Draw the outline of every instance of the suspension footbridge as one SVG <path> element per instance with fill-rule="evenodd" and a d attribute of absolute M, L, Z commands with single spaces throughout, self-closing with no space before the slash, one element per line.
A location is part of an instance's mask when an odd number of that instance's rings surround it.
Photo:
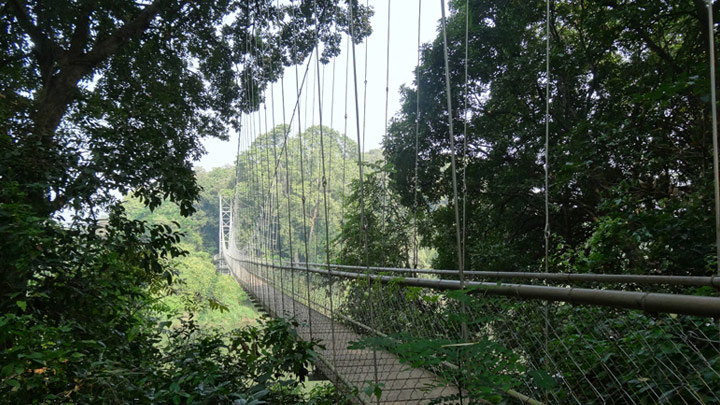
<path fill-rule="evenodd" d="M 298 339 L 319 341 L 318 369 L 358 403 L 456 403 L 464 399 L 470 403 L 481 403 L 472 385 L 474 374 L 491 373 L 516 377 L 520 386 L 504 389 L 507 397 L 519 403 L 642 403 L 670 396 L 684 403 L 712 403 L 719 398 L 714 385 L 719 373 L 720 337 L 714 318 L 720 316 L 720 298 L 685 295 L 567 287 L 566 283 L 617 285 L 626 284 L 720 287 L 720 278 L 540 273 L 495 273 L 469 272 L 469 277 L 488 280 L 518 279 L 544 282 L 526 284 L 467 281 L 465 288 L 477 287 L 470 304 L 454 305 L 445 293 L 462 289 L 456 271 L 378 268 L 290 262 L 281 263 L 242 252 L 233 242 L 232 204 L 221 203 L 220 252 L 216 261 L 218 268 L 229 272 L 267 314 L 295 321 Z M 440 298 L 448 308 L 471 312 L 468 317 L 451 323 L 436 307 L 430 313 L 423 298 L 430 301 Z M 416 350 L 404 351 L 401 345 L 418 340 L 430 341 L 419 361 Z M 391 349 L 359 345 L 366 338 L 381 338 Z M 363 300 L 350 301 L 348 292 L 359 287 L 365 290 Z M 611 377 L 612 386 L 596 386 L 602 375 Z M 569 344 L 560 335 L 569 331 L 572 337 Z M 563 287 L 549 287 L 546 282 L 559 282 Z M 482 345 L 482 350 L 462 350 Z M 356 311 L 340 310 L 355 305 Z M 579 312 L 573 304 L 586 306 Z"/>
<path fill-rule="evenodd" d="M 412 212 L 405 227 L 413 231 L 392 240 L 370 240 L 370 227 L 380 228 L 378 239 L 388 234 L 388 172 L 377 167 L 377 183 L 366 182 L 368 166 L 364 160 L 364 117 L 361 113 L 354 35 L 350 26 L 345 87 L 345 134 L 348 130 L 348 87 L 354 87 L 356 152 L 347 136 L 334 134 L 323 122 L 325 77 L 318 48 L 307 60 L 303 73 L 295 68 L 295 104 L 286 115 L 286 83 L 280 78 L 281 113 L 275 114 L 275 83 L 265 95 L 249 93 L 249 104 L 260 106 L 245 116 L 239 139 L 234 196 L 220 197 L 218 271 L 231 274 L 267 314 L 295 321 L 298 339 L 319 341 L 317 368 L 356 403 L 548 403 L 573 404 L 720 403 L 720 296 L 720 276 L 710 275 L 560 273 L 551 270 L 551 172 L 549 139 L 551 135 L 551 1 L 546 2 L 545 27 L 533 26 L 534 36 L 544 31 L 545 57 L 538 90 L 545 112 L 539 120 L 544 145 L 531 158 L 544 177 L 523 192 L 544 200 L 543 209 L 534 209 L 544 215 L 542 272 L 514 271 L 483 271 L 466 266 L 468 216 L 466 212 L 469 122 L 476 113 L 468 100 L 469 1 L 465 3 L 465 57 L 459 66 L 465 69 L 465 85 L 454 87 L 464 93 L 463 117 L 453 114 L 450 56 L 462 52 L 447 41 L 444 1 L 437 50 L 441 51 L 445 69 L 432 77 L 444 86 L 432 99 L 444 103 L 440 131 L 425 122 L 429 136 L 447 132 L 446 139 L 436 140 L 442 175 L 428 188 L 441 187 L 446 200 L 424 204 L 428 211 L 445 209 L 451 224 L 441 242 L 453 246 L 454 269 L 424 269 L 419 267 L 418 214 L 421 168 L 418 162 L 420 138 L 421 90 L 415 90 L 416 114 L 399 130 L 410 140 L 403 153 L 416 158 L 405 168 Z M 345 250 L 329 253 L 339 230 L 355 237 L 354 263 L 347 259 Z M 345 203 L 348 168 L 356 169 L 353 206 Z M 407 256 L 402 267 L 378 266 L 395 254 Z M 303 134 L 300 109 L 312 111 L 310 128 Z M 329 202 L 333 193 L 340 194 L 343 204 L 332 211 Z M 478 145 L 475 154 L 487 153 L 490 147 Z M 370 244 L 376 254 L 374 266 L 370 264 Z M 453 124 L 463 126 L 459 140 Z M 347 216 L 347 207 L 356 210 L 356 217 Z M 712 26 L 712 4 L 708 4 L 708 17 Z M 421 48 L 418 40 L 418 83 Z M 289 136 L 297 123 L 297 138 Z M 348 165 L 347 159 L 357 159 L 356 166 Z M 346 219 L 357 228 L 348 231 Z M 384 214 L 372 218 L 374 208 Z M 312 104 L 307 104 L 308 93 L 312 93 Z M 387 97 L 385 122 L 388 127 Z"/>

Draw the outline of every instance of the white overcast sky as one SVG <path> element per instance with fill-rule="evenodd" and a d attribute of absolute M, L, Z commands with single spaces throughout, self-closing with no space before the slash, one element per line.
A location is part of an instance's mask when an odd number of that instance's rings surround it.
<path fill-rule="evenodd" d="M 356 46 L 357 69 L 361 133 L 363 129 L 363 118 L 364 114 L 365 151 L 380 147 L 385 129 L 385 97 L 388 33 L 388 4 L 390 4 L 389 117 L 393 116 L 400 108 L 399 88 L 403 84 L 413 85 L 413 73 L 417 60 L 418 0 L 368 0 L 375 12 L 372 21 L 373 33 L 365 43 Z M 323 113 L 323 125 L 332 127 L 342 133 L 345 129 L 345 103 L 346 67 L 348 67 L 347 115 L 347 134 L 354 140 L 357 136 L 353 85 L 352 58 L 344 38 L 342 53 L 327 65 L 321 65 L 321 77 Z M 237 134 L 233 134 L 230 140 L 206 139 L 203 143 L 207 151 L 197 164 L 208 169 L 233 163 L 238 141 Z M 300 105 L 300 119 L 303 127 L 319 124 L 316 63 L 312 61 Z M 420 38 L 423 43 L 431 41 L 436 37 L 438 24 L 441 14 L 441 2 L 437 0 L 427 0 L 422 2 L 420 29 Z M 284 81 L 286 122 L 290 120 L 297 98 L 295 94 L 295 68 L 286 70 Z M 273 87 L 273 96 L 266 94 L 268 130 L 273 126 L 271 100 L 275 105 L 275 125 L 282 124 L 282 109 L 280 85 L 276 83 Z M 266 132 L 264 110 L 261 105 L 261 112 L 245 119 L 248 129 L 251 118 L 255 134 Z M 363 111 L 366 42 L 367 48 L 367 112 Z M 297 68 L 301 80 L 305 69 L 304 65 Z M 297 128 L 297 115 L 292 124 L 296 132 Z M 333 93 L 333 63 L 335 80 Z"/>

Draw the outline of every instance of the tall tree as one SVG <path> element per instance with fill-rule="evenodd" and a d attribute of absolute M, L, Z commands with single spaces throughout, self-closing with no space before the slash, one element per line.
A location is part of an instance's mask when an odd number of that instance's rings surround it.
<path fill-rule="evenodd" d="M 281 125 L 255 139 L 250 148 L 238 156 L 239 170 L 246 181 L 239 182 L 238 194 L 240 214 L 236 220 L 241 224 L 238 228 L 240 243 L 244 245 L 259 242 L 250 240 L 254 225 L 260 224 L 263 213 L 270 215 L 273 226 L 273 252 L 266 248 L 266 253 L 288 258 L 305 260 L 304 244 L 307 240 L 309 261 L 324 261 L 326 244 L 322 165 L 323 157 L 320 145 L 321 127 L 315 126 L 307 129 L 299 135 L 286 132 L 288 127 Z M 340 231 L 345 195 L 350 193 L 349 183 L 357 177 L 356 148 L 354 141 L 332 129 L 323 126 L 324 158 L 326 171 L 324 181 L 327 195 L 328 211 L 327 228 L 331 243 Z M 268 230 L 264 229 L 254 235 L 263 238 L 263 243 L 268 243 Z M 283 148 L 285 142 L 288 153 L 288 161 L 286 166 Z M 290 237 L 293 244 L 293 257 L 290 256 Z M 303 197 L 306 208 L 303 212 Z M 288 226 L 293 231 L 288 235 Z M 290 206 L 288 214 L 288 198 Z M 303 147 L 301 156 L 300 145 Z"/>
<path fill-rule="evenodd" d="M 116 200 L 115 190 L 125 193 L 131 189 L 153 209 L 166 197 L 178 204 L 183 215 L 191 212 L 199 191 L 192 169 L 192 161 L 202 153 L 201 138 L 208 136 L 227 138 L 229 131 L 237 126 L 240 113 L 252 110 L 262 101 L 259 95 L 269 81 L 277 79 L 285 67 L 305 59 L 319 42 L 324 44 L 322 59 L 337 55 L 342 32 L 348 31 L 348 10 L 332 0 L 304 1 L 280 5 L 271 0 L 241 1 L 210 1 L 158 0 L 151 2 L 80 1 L 29 1 L 15 0 L 4 3 L 0 17 L 1 35 L 0 92 L 3 101 L 0 105 L 0 180 L 3 189 L 17 188 L 17 194 L 0 196 L 0 203 L 23 201 L 40 217 L 47 217 L 66 207 L 78 210 L 107 206 Z M 369 33 L 368 17 L 371 10 L 355 4 L 357 40 Z M 21 288 L 26 277 L 0 282 L 2 290 Z M 3 279 L 17 275 L 17 270 L 3 271 Z"/>
<path fill-rule="evenodd" d="M 338 54 L 341 33 L 347 30 L 347 10 L 330 0 L 277 5 L 275 1 L 212 1 L 158 0 L 151 2 L 42 2 L 14 0 L 4 4 L 0 21 L 4 34 L 0 42 L 2 48 L 3 144 L 21 157 L 3 164 L 3 180 L 14 180 L 28 190 L 28 199 L 39 212 L 49 214 L 70 204 L 84 204 L 97 195 L 107 198 L 108 190 L 138 188 L 146 198 L 168 195 L 183 202 L 183 210 L 190 210 L 189 202 L 197 195 L 189 161 L 201 154 L 199 139 L 205 136 L 226 137 L 230 128 L 237 125 L 238 113 L 254 109 L 261 100 L 258 95 L 269 81 L 276 79 L 285 67 L 306 58 L 318 42 L 325 43 L 323 59 Z M 366 8 L 356 5 L 358 39 L 368 33 Z"/>
<path fill-rule="evenodd" d="M 345 217 L 341 231 L 337 239 L 338 249 L 336 260 L 342 264 L 358 265 L 366 263 L 371 266 L 398 267 L 409 268 L 413 266 L 413 244 L 412 213 L 408 208 L 400 204 L 400 199 L 396 191 L 388 183 L 388 175 L 391 170 L 381 159 L 371 163 L 366 163 L 365 178 L 362 185 L 362 195 L 358 178 L 353 181 L 349 188 L 350 192 L 346 200 Z M 362 199 L 365 217 L 362 218 L 360 205 Z"/>
<path fill-rule="evenodd" d="M 262 102 L 261 91 L 288 66 L 305 59 L 318 43 L 324 48 L 323 60 L 337 54 L 341 35 L 353 22 L 358 40 L 369 33 L 369 9 L 355 4 L 352 23 L 347 8 L 332 0 L 303 0 L 285 4 L 267 0 L 38 1 L 8 0 L 0 8 L 0 276 L 0 396 L 14 403 L 70 401 L 83 403 L 150 402 L 219 402 L 267 400 L 278 403 L 294 403 L 300 400 L 287 395 L 297 384 L 278 381 L 291 373 L 303 377 L 314 344 L 294 341 L 285 326 L 273 323 L 268 334 L 254 328 L 228 336 L 200 333 L 192 320 L 171 331 L 166 314 L 157 308 L 158 297 L 172 293 L 173 259 L 187 253 L 177 244 L 182 237 L 172 226 L 128 218 L 117 196 L 132 191 L 152 210 L 166 200 L 177 203 L 181 215 L 191 214 L 200 192 L 191 164 L 203 151 L 199 140 L 207 136 L 226 138 L 237 125 L 240 113 L 253 110 Z M 106 229 L 100 229 L 94 217 L 101 209 L 111 214 Z M 258 360 L 257 353 L 267 348 L 277 354 Z M 72 216 L 72 221 L 60 222 L 59 216 Z"/>
<path fill-rule="evenodd" d="M 575 2 L 559 0 L 551 2 L 550 27 L 550 221 L 553 240 L 573 252 L 570 266 L 579 271 L 628 272 L 703 273 L 712 257 L 712 191 L 712 149 L 707 58 L 707 4 L 700 0 Z M 416 73 L 416 88 L 404 88 L 404 106 L 393 122 L 385 146 L 387 159 L 397 167 L 396 185 L 406 205 L 412 205 L 414 188 L 415 120 L 419 119 L 419 191 L 423 209 L 431 212 L 432 225 L 423 233 L 439 250 L 438 267 L 455 267 L 454 218 L 445 202 L 452 196 L 449 161 L 452 152 L 461 159 L 459 171 L 466 165 L 467 263 L 477 269 L 504 270 L 534 268 L 543 256 L 544 198 L 543 164 L 544 160 L 545 62 L 545 2 L 522 2 L 511 0 L 471 0 L 466 11 L 464 1 L 451 2 L 452 13 L 448 20 L 448 45 L 456 149 L 450 150 L 445 99 L 443 44 L 441 36 L 423 49 L 422 63 Z M 469 13 L 468 101 L 465 109 L 465 13 Z M 420 92 L 420 116 L 416 117 L 416 90 Z M 462 160 L 464 142 L 467 146 L 467 160 Z"/>

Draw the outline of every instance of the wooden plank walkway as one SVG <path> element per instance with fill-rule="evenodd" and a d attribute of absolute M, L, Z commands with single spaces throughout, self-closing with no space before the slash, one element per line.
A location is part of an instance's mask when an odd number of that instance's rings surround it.
<path fill-rule="evenodd" d="M 329 316 L 314 309 L 309 310 L 305 304 L 297 300 L 294 302 L 295 318 L 301 325 L 297 330 L 299 336 L 306 341 L 312 338 L 320 340 L 325 348 L 318 351 L 321 361 L 316 365 L 334 384 L 342 389 L 351 390 L 357 387 L 358 402 L 370 404 L 378 403 L 377 399 L 364 394 L 363 389 L 376 381 L 382 385 L 382 393 L 379 404 L 428 404 L 439 398 L 457 394 L 459 389 L 450 385 L 441 385 L 436 376 L 425 370 L 403 364 L 397 356 L 385 351 L 375 351 L 364 349 L 348 350 L 348 343 L 360 340 L 361 336 L 348 327 L 336 321 L 333 325 Z M 288 318 L 293 316 L 293 298 L 276 289 L 262 278 L 252 274 L 237 263 L 233 263 L 233 275 L 238 282 L 271 316 Z"/>

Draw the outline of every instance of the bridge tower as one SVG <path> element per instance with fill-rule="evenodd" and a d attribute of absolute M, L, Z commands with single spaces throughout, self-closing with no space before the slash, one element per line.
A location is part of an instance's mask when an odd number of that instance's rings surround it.
<path fill-rule="evenodd" d="M 228 243 L 231 243 L 230 236 L 232 217 L 232 200 L 223 200 L 222 194 L 218 194 L 219 208 L 219 253 L 213 257 L 216 268 L 216 274 L 230 274 L 230 269 L 227 263 L 225 262 L 223 254 L 226 249 L 228 249 Z"/>

